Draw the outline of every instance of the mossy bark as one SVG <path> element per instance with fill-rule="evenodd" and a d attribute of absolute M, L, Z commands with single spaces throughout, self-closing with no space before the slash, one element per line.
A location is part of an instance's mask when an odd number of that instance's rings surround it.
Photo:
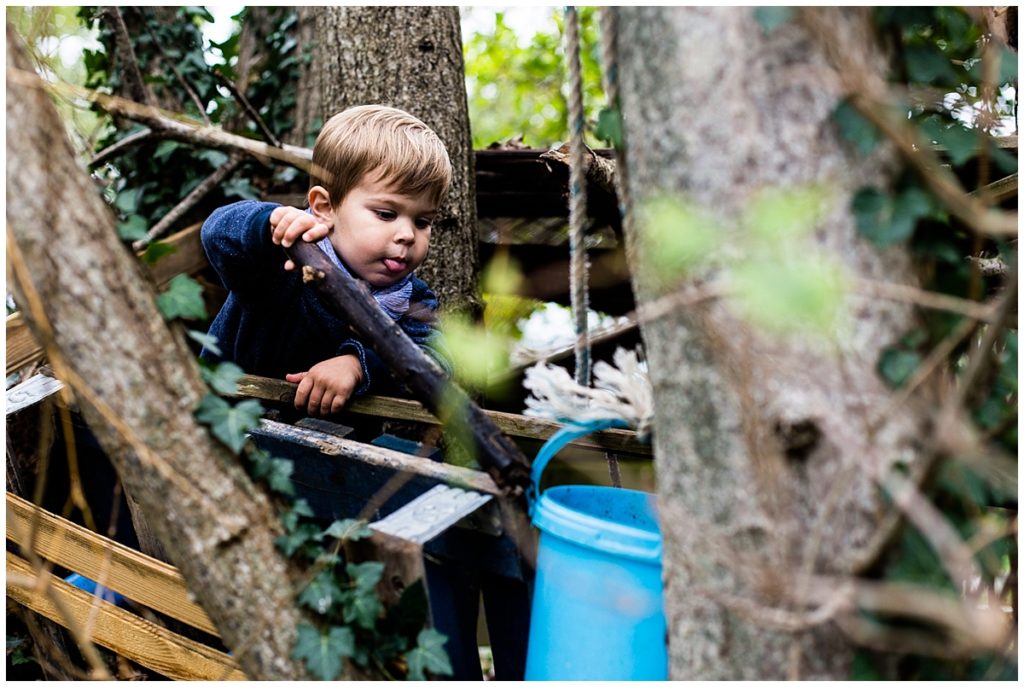
<path fill-rule="evenodd" d="M 317 8 L 317 46 L 314 55 L 315 70 L 321 81 L 321 110 L 324 121 L 345 108 L 362 104 L 382 104 L 398 107 L 418 117 L 437 132 L 447 148 L 454 170 L 453 183 L 432 234 L 430 255 L 417 272 L 438 294 L 442 309 L 477 314 L 481 306 L 476 278 L 479 269 L 474 160 L 470 131 L 458 7 L 416 7 L 330 6 Z"/>
<path fill-rule="evenodd" d="M 772 337 L 736 316 L 733 300 L 719 296 L 642 323 L 656 401 L 655 442 L 659 502 L 665 541 L 665 578 L 671 679 L 847 679 L 854 649 L 831 622 L 814 623 L 798 631 L 783 631 L 771 611 L 804 612 L 814 608 L 798 604 L 802 572 L 845 574 L 855 569 L 875 544 L 887 505 L 872 479 L 897 463 L 919 463 L 924 417 L 905 405 L 880 418 L 890 396 L 875 370 L 881 348 L 896 341 L 913 323 L 911 306 L 851 299 L 845 317 L 846 332 L 833 347 L 802 338 Z M 864 158 L 842 143 L 831 115 L 840 99 L 838 78 L 798 16 L 772 31 L 762 27 L 750 8 L 650 8 L 618 8 L 618 47 L 629 186 L 633 209 L 660 192 L 693 202 L 734 228 L 715 250 L 714 265 L 689 271 L 680 288 L 697 294 L 710 283 L 727 284 L 750 231 L 738 220 L 757 191 L 819 185 L 830 192 L 830 208 L 808 237 L 806 246 L 830 255 L 857 277 L 913 284 L 909 255 L 898 246 L 881 252 L 859 237 L 849 208 L 852 195 L 868 183 L 885 188 L 892 178 L 894 157 L 888 145 Z M 821 10 L 863 67 L 883 73 L 887 62 L 874 41 L 867 12 L 859 8 Z M 647 228 L 640 222 L 627 238 L 637 300 L 648 304 L 666 293 L 652 276 L 655 245 L 646 241 Z"/>
<path fill-rule="evenodd" d="M 238 459 L 229 453 L 194 419 L 193 411 L 205 392 L 196 361 L 184 342 L 182 332 L 164 322 L 137 260 L 116 236 L 113 217 L 86 173 L 76 163 L 62 123 L 45 90 L 24 80 L 35 73 L 19 38 L 7 24 L 7 201 L 9 282 L 37 341 L 54 343 L 48 351 L 54 370 L 73 388 L 76 403 L 174 563 L 234 654 L 244 672 L 253 679 L 302 679 L 306 672 L 290 656 L 302 615 L 295 605 L 292 572 L 273 544 L 281 528 L 270 502 L 247 477 Z"/>

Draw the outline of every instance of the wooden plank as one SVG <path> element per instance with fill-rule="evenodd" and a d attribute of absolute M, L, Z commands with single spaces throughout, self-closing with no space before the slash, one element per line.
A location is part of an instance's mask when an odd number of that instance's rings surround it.
<path fill-rule="evenodd" d="M 247 679 L 230 656 L 199 643 L 176 634 L 105 601 L 97 601 L 92 595 L 65 582 L 52 574 L 47 574 L 47 582 L 51 593 L 57 596 L 77 624 L 88 628 L 94 642 L 167 677 L 179 680 L 243 680 Z M 36 580 L 36 574 L 27 562 L 7 551 L 7 596 L 22 605 L 66 627 L 67 621 L 47 593 L 40 594 L 19 584 L 12 583 L 12 578 L 17 577 L 23 580 Z"/>
<path fill-rule="evenodd" d="M 141 604 L 216 636 L 217 630 L 203 609 L 189 598 L 184 579 L 174 567 L 104 537 L 50 513 L 7 491 L 7 538 L 22 547 L 26 546 L 34 517 L 38 517 L 34 546 L 37 555 L 94 580 L 103 579 L 103 585 Z"/>
<path fill-rule="evenodd" d="M 9 375 L 26 366 L 42 359 L 44 353 L 32 335 L 20 311 L 7 316 L 6 321 L 6 374 Z"/>
<path fill-rule="evenodd" d="M 437 418 L 426 410 L 416 401 L 378 396 L 365 396 L 351 400 L 344 410 L 351 413 L 431 424 L 439 424 Z M 502 431 L 509 435 L 545 441 L 562 426 L 557 422 L 510 413 L 488 410 L 483 411 Z M 643 455 L 652 455 L 651 446 L 637 440 L 635 431 L 620 429 L 612 429 L 593 433 L 587 437 L 571 442 L 572 446 Z M 238 396 L 291 404 L 297 385 L 286 381 L 244 374 L 238 383 Z"/>
<path fill-rule="evenodd" d="M 970 195 L 977 196 L 984 194 L 993 202 L 1001 202 L 1018 194 L 1018 173 L 1013 174 L 993 182 L 971 192 Z"/>
<path fill-rule="evenodd" d="M 65 386 L 60 380 L 42 374 L 38 374 L 7 390 L 6 395 L 6 409 L 5 414 L 9 416 L 23 409 L 36 404 L 57 393 Z"/>

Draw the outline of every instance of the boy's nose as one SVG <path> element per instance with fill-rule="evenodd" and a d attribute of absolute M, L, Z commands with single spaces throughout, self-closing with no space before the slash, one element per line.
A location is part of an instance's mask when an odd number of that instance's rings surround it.
<path fill-rule="evenodd" d="M 413 224 L 411 220 L 401 220 L 396 223 L 395 234 L 395 242 L 410 242 L 414 239 L 415 235 Z"/>

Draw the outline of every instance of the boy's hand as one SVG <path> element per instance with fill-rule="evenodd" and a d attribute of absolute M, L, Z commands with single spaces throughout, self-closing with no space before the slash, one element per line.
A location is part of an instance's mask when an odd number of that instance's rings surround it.
<path fill-rule="evenodd" d="M 295 407 L 300 410 L 305 409 L 308 414 L 314 416 L 324 416 L 340 411 L 353 392 L 362 381 L 362 368 L 358 357 L 354 355 L 342 355 L 316 364 L 307 371 L 286 375 L 286 381 L 299 383 L 294 402 Z"/>
<path fill-rule="evenodd" d="M 329 234 L 331 228 L 320 221 L 312 215 L 295 207 L 285 206 L 280 206 L 271 213 L 269 220 L 272 232 L 272 243 L 289 247 L 297 240 L 301 239 L 307 242 L 315 242 L 321 240 Z M 295 268 L 293 261 L 289 259 L 285 263 L 284 268 L 289 271 Z"/>

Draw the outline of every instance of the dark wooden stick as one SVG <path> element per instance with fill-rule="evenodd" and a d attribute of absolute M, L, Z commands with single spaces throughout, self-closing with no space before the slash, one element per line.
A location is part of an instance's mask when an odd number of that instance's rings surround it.
<path fill-rule="evenodd" d="M 237 86 L 233 83 L 219 70 L 212 70 L 221 85 L 228 89 L 237 102 L 241 105 L 243 109 L 257 126 L 267 143 L 278 148 L 282 148 L 282 143 L 269 128 L 254 106 L 253 106 Z"/>
<path fill-rule="evenodd" d="M 380 308 L 364 284 L 335 267 L 321 250 L 313 244 L 300 241 L 284 251 L 303 272 L 304 280 L 316 288 L 330 308 L 349 321 L 354 330 L 368 342 L 392 371 L 397 380 L 407 385 L 417 399 L 446 425 L 460 422 L 472 436 L 478 458 L 498 486 L 515 491 L 530 484 L 530 464 L 518 448 L 481 410 L 458 385 L 448 379 L 442 370 Z"/>

